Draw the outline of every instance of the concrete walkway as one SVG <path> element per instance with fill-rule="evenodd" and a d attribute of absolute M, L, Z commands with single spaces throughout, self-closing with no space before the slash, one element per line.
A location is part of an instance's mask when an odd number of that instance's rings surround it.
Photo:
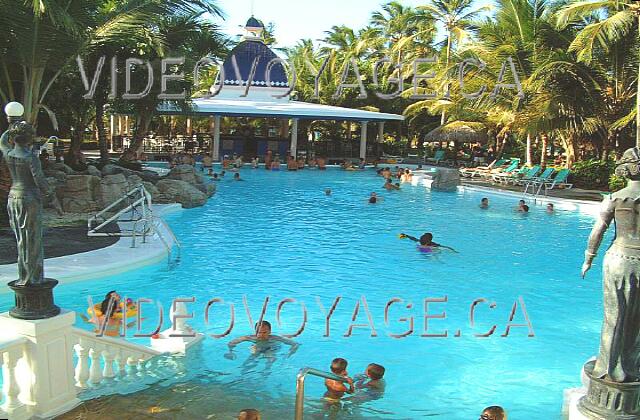
<path fill-rule="evenodd" d="M 131 248 L 131 238 L 122 238 L 112 245 L 107 247 L 88 252 L 54 258 L 46 259 L 44 264 L 45 276 L 57 280 L 62 284 L 91 279 L 112 275 L 139 268 L 160 261 L 167 256 L 168 252 L 164 243 L 155 235 L 147 238 L 146 243 L 142 243 L 140 237 L 136 242 L 136 249 Z M 0 265 L 0 293 L 7 293 L 11 290 L 5 284 L 17 278 L 17 264 Z M 153 205 L 154 214 L 159 217 L 182 209 L 178 203 L 166 205 Z M 163 232 L 165 238 L 171 238 L 169 234 Z"/>

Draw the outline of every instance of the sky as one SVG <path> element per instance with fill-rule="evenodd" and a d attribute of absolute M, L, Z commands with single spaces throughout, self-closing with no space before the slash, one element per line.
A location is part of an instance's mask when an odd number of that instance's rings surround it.
<path fill-rule="evenodd" d="M 275 25 L 275 35 L 277 42 L 277 47 L 289 47 L 295 45 L 301 38 L 308 38 L 314 40 L 324 38 L 325 32 L 335 25 L 346 25 L 355 29 L 366 26 L 373 11 L 379 10 L 381 5 L 388 1 L 366 0 L 218 0 L 217 2 L 225 14 L 225 20 L 222 24 L 222 29 L 224 33 L 230 36 L 240 35 L 244 33 L 242 28 L 252 13 L 266 24 L 272 21 Z M 427 3 L 424 0 L 400 0 L 404 6 L 416 6 Z"/>

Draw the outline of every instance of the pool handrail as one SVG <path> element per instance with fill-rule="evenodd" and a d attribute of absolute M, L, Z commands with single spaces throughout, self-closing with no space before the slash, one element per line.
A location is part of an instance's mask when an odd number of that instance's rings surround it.
<path fill-rule="evenodd" d="M 317 369 L 309 367 L 307 367 L 300 370 L 297 376 L 296 387 L 295 414 L 294 420 L 303 420 L 304 412 L 304 393 L 305 379 L 307 374 L 345 383 L 349 382 L 349 378 L 336 375 L 332 373 L 321 371 Z"/>

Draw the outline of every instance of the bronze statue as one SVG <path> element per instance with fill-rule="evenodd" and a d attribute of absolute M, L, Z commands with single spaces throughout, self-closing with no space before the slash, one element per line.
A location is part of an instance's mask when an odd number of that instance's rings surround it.
<path fill-rule="evenodd" d="M 603 199 L 599 216 L 590 235 L 582 269 L 583 277 L 590 268 L 605 233 L 611 222 L 615 222 L 615 239 L 605 254 L 603 265 L 604 320 L 601 333 L 599 353 L 595 362 L 586 362 L 584 369 L 590 380 L 587 394 L 578 403 L 579 411 L 591 419 L 623 419 L 640 418 L 640 216 L 640 149 L 636 147 L 626 151 L 617 163 L 615 173 L 628 179 L 627 187 Z"/>
<path fill-rule="evenodd" d="M 11 317 L 28 320 L 35 320 L 54 317 L 62 311 L 54 304 L 53 288 L 58 284 L 57 280 L 45 278 L 43 271 L 42 208 L 42 195 L 46 193 L 48 186 L 41 168 L 39 157 L 32 148 L 35 134 L 35 127 L 20 118 L 24 110 L 21 104 L 12 101 L 5 108 L 9 123 L 9 129 L 0 136 L 0 150 L 9 170 L 12 181 L 8 199 L 8 209 L 10 224 L 16 236 L 18 253 L 18 279 L 7 283 L 15 294 L 15 306 L 8 312 Z"/>
<path fill-rule="evenodd" d="M 47 183 L 41 168 L 39 157 L 33 152 L 31 148 L 35 131 L 27 121 L 21 121 L 13 124 L 0 138 L 0 148 L 11 174 L 12 182 L 8 200 L 8 211 L 11 225 L 16 237 L 18 249 L 18 269 L 19 277 L 16 285 L 20 286 L 40 284 L 44 282 L 43 267 L 42 218 L 42 195 L 47 191 Z M 9 146 L 13 141 L 13 149 Z"/>

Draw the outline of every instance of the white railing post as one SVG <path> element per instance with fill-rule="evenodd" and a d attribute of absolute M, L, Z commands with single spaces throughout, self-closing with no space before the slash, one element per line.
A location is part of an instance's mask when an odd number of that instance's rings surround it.
<path fill-rule="evenodd" d="M 113 368 L 113 363 L 115 359 L 115 355 L 110 347 L 107 345 L 103 353 L 104 358 L 104 362 L 103 377 L 109 379 L 114 378 L 115 374 Z"/>
<path fill-rule="evenodd" d="M 126 361 L 127 359 L 122 349 L 120 349 L 117 354 L 116 359 L 118 370 L 117 374 L 119 378 L 123 379 L 126 375 Z"/>
<path fill-rule="evenodd" d="M 2 354 L 3 364 L 2 363 L 3 379 L 3 392 L 5 401 L 1 408 L 10 415 L 12 413 L 23 405 L 18 398 L 20 391 L 17 380 L 16 367 L 18 361 L 22 354 L 22 346 L 10 349 Z"/>
<path fill-rule="evenodd" d="M 76 387 L 83 389 L 87 387 L 87 381 L 89 378 L 89 368 L 88 364 L 89 356 L 89 349 L 87 348 L 86 339 L 80 338 L 78 343 L 74 347 L 76 354 L 78 360 L 75 369 L 75 382 Z"/>
<path fill-rule="evenodd" d="M 101 346 L 94 343 L 89 351 L 89 355 L 91 362 L 89 377 L 89 382 L 94 385 L 98 385 L 101 383 L 103 378 L 101 362 L 102 356 Z"/>
<path fill-rule="evenodd" d="M 127 375 L 127 379 L 132 381 L 135 380 L 138 372 L 138 361 L 134 356 L 129 353 L 127 359 L 128 370 Z"/>

